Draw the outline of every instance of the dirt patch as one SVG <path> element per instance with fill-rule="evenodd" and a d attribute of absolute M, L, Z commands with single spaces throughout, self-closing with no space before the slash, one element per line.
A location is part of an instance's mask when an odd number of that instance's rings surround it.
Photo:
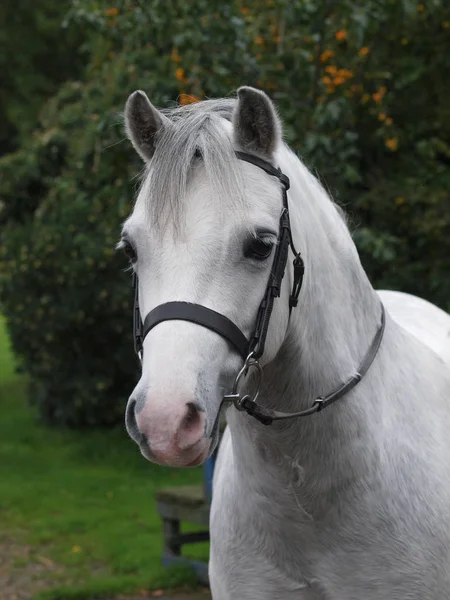
<path fill-rule="evenodd" d="M 10 540 L 5 539 L 0 546 L 0 600 L 30 600 L 36 592 L 51 586 L 49 579 L 52 579 L 59 574 L 63 572 L 62 568 L 46 557 L 36 552 L 36 549 L 30 546 L 18 544 Z"/>
<path fill-rule="evenodd" d="M 58 565 L 31 546 L 20 544 L 10 539 L 5 539 L 0 545 L 0 600 L 31 600 L 37 592 L 50 588 L 64 579 L 64 568 Z M 119 595 L 109 600 L 142 600 L 152 598 L 158 598 L 162 600 L 211 600 L 211 595 L 209 590 L 205 588 L 191 593 L 185 592 L 168 595 L 164 589 L 151 591 L 143 590 L 139 594 L 129 595 Z"/>

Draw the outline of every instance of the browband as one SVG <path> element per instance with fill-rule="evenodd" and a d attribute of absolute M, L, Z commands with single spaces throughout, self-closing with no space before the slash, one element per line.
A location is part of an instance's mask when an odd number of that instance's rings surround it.
<path fill-rule="evenodd" d="M 280 169 L 275 167 L 270 163 L 260 158 L 255 155 L 246 153 L 244 152 L 236 151 L 235 154 L 237 158 L 245 162 L 247 162 L 256 166 L 263 170 L 268 174 L 272 176 L 277 177 L 283 185 L 286 192 L 290 189 L 290 180 Z"/>

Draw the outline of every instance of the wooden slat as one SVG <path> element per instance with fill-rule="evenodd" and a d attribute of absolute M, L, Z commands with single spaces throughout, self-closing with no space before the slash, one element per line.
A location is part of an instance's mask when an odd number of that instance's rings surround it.
<path fill-rule="evenodd" d="M 157 502 L 157 510 L 159 515 L 165 519 L 191 523 L 205 526 L 209 526 L 209 505 L 203 504 L 205 505 L 197 507 L 187 506 L 183 506 L 179 504 L 173 504 L 169 502 Z"/>
<path fill-rule="evenodd" d="M 202 485 L 187 485 L 185 486 L 164 488 L 157 491 L 155 495 L 158 502 L 169 502 L 186 506 L 200 506 L 205 504 L 205 500 Z"/>

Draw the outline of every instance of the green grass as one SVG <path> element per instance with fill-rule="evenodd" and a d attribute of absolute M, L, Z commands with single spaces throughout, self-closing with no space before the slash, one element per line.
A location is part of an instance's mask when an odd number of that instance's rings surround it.
<path fill-rule="evenodd" d="M 38 594 L 38 598 L 88 598 L 140 588 L 171 587 L 193 580 L 187 570 L 167 570 L 160 566 L 162 542 L 161 523 L 155 509 L 154 492 L 162 486 L 200 483 L 202 476 L 201 469 L 169 469 L 150 464 L 143 458 L 123 428 L 111 431 L 72 431 L 51 429 L 39 423 L 26 401 L 24 377 L 14 373 L 14 361 L 10 351 L 3 322 L 0 322 L 0 539 L 7 537 L 16 543 L 31 545 L 33 553 L 50 559 L 62 568 L 54 575 L 49 574 L 49 584 L 57 584 L 59 589 Z M 188 547 L 189 555 L 207 559 L 207 544 Z"/>

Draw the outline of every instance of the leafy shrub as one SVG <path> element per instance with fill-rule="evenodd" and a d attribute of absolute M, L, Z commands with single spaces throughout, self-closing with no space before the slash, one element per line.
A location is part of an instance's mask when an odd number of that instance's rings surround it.
<path fill-rule="evenodd" d="M 56 92 L 61 83 L 75 77 L 82 67 L 82 42 L 84 38 L 84 31 L 78 27 L 61 29 L 61 21 L 67 9 L 66 3 L 53 0 L 40 0 L 38 4 L 31 0 L 4 1 L 0 13 L 0 71 L 2 75 L 2 84 L 0 88 L 0 155 L 17 149 L 21 136 L 28 135 L 33 128 L 43 99 Z M 57 44 L 58 50 L 54 52 Z"/>
<path fill-rule="evenodd" d="M 115 176 L 117 164 L 131 165 L 131 156 L 126 156 L 122 145 L 111 150 L 107 168 L 103 166 L 100 148 L 95 143 L 96 132 L 90 115 L 85 115 L 81 104 L 77 113 L 69 104 L 71 128 L 90 128 L 93 142 L 90 152 L 80 152 L 71 141 L 73 131 L 47 129 L 34 141 L 31 153 L 29 147 L 3 161 L 2 166 L 19 163 L 24 169 L 24 178 L 17 180 L 18 200 L 13 201 L 13 190 L 9 190 L 10 181 L 6 180 L 1 189 L 5 204 L 2 254 L 4 259 L 1 283 L 4 311 L 8 319 L 13 346 L 22 359 L 22 367 L 30 376 L 29 397 L 47 421 L 67 425 L 113 424 L 121 417 L 131 382 L 136 376 L 136 359 L 130 351 L 132 344 L 130 324 L 132 305 L 129 274 L 124 273 L 125 262 L 114 251 L 120 224 L 134 190 L 128 181 Z M 54 102 L 51 112 L 56 123 L 69 116 L 58 102 Z M 102 117 L 114 122 L 117 115 L 111 113 Z"/>
<path fill-rule="evenodd" d="M 141 164 L 124 140 L 119 114 L 130 91 L 144 88 L 155 105 L 166 106 L 178 98 L 181 104 L 206 97 L 226 96 L 243 83 L 264 88 L 275 99 L 285 124 L 286 139 L 320 175 L 322 180 L 351 215 L 355 237 L 364 265 L 375 285 L 410 291 L 450 309 L 449 257 L 450 253 L 450 147 L 449 80 L 442 75 L 450 69 L 450 8 L 440 0 L 421 5 L 409 0 L 368 0 L 359 7 L 349 0 L 256 0 L 250 3 L 209 1 L 167 3 L 159 0 L 149 3 L 120 0 L 113 6 L 91 0 L 74 0 L 65 22 L 84 31 L 89 59 L 82 81 L 65 84 L 42 110 L 39 126 L 18 152 L 0 159 L 1 295 L 14 347 L 30 377 L 30 400 L 38 405 L 40 414 L 50 422 L 74 426 L 112 423 L 122 417 L 123 406 L 137 376 L 131 336 L 131 295 L 129 275 L 122 271 L 126 261 L 113 253 L 121 221 L 128 214 Z"/>

